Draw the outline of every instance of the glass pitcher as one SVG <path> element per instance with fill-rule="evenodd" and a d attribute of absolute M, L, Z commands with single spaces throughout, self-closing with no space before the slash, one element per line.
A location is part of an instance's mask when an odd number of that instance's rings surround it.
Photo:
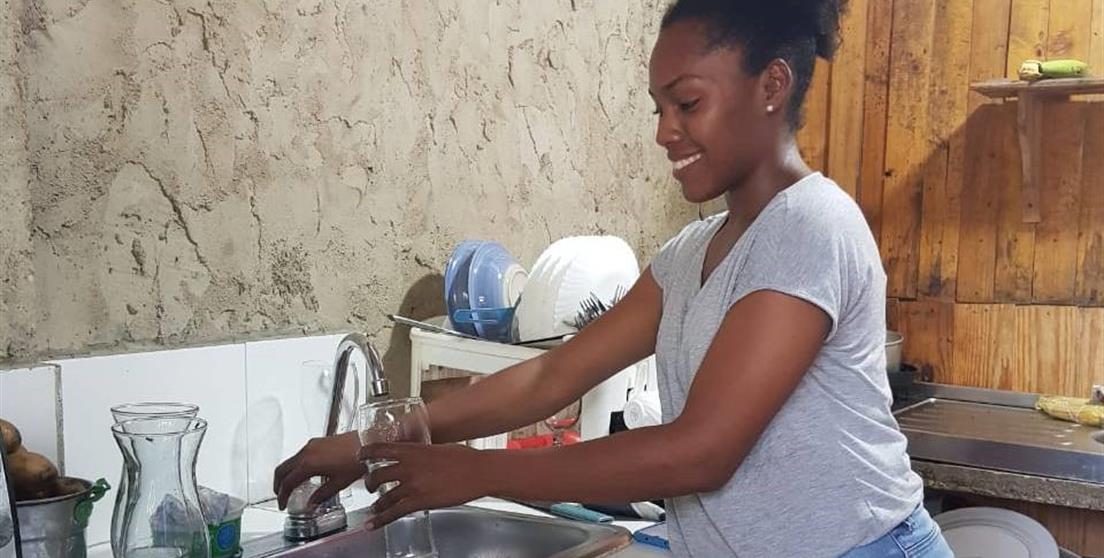
<path fill-rule="evenodd" d="M 127 496 L 121 507 L 117 504 L 114 515 L 121 517 L 120 538 L 115 551 L 118 558 L 209 558 L 209 541 L 207 527 L 201 512 L 195 475 L 195 466 L 199 448 L 207 427 L 206 420 L 185 417 L 158 417 L 127 420 L 112 426 L 112 432 L 124 457 L 128 487 Z"/>
<path fill-rule="evenodd" d="M 133 402 L 117 405 L 111 408 L 111 412 L 115 425 L 128 420 L 140 418 L 194 418 L 198 415 L 199 407 L 195 404 L 172 402 Z M 123 514 L 117 513 L 112 515 L 110 539 L 114 556 L 124 556 L 118 546 L 121 536 Z M 117 485 L 115 510 L 124 509 L 128 491 L 128 477 L 125 462 Z"/>

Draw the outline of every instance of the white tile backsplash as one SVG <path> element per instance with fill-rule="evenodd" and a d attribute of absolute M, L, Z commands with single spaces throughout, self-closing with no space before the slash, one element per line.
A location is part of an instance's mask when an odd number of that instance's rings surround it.
<path fill-rule="evenodd" d="M 0 371 L 0 416 L 19 426 L 26 446 L 59 464 L 67 475 L 92 480 L 104 478 L 113 486 L 118 483 L 123 459 L 110 431 L 112 405 L 139 401 L 177 401 L 198 404 L 200 417 L 209 421 L 197 464 L 198 483 L 257 503 L 272 498 L 272 473 L 277 464 L 297 451 L 310 437 L 322 435 L 329 401 L 333 362 L 341 334 L 196 348 L 59 360 L 47 365 Z M 362 355 L 354 354 L 355 379 L 346 380 L 347 403 L 342 418 L 343 428 L 355 425 L 355 402 L 366 399 L 366 367 Z M 95 506 L 86 535 L 89 544 L 105 543 L 109 538 L 109 526 L 116 494 L 113 490 Z M 319 361 L 321 366 L 305 367 L 304 361 Z"/>
<path fill-rule="evenodd" d="M 305 338 L 252 342 L 246 344 L 246 361 L 249 428 L 248 500 L 253 504 L 274 497 L 272 489 L 272 472 L 279 463 L 296 452 L 312 437 L 322 435 L 329 402 L 333 363 L 337 346 L 344 335 L 331 335 Z M 351 401 L 363 401 L 365 386 L 363 361 L 357 353 L 352 360 L 357 369 L 356 382 L 351 375 L 346 382 L 347 405 L 342 420 L 348 426 L 354 418 L 355 405 Z M 318 365 L 304 366 L 306 361 L 314 361 Z"/>
<path fill-rule="evenodd" d="M 199 484 L 241 497 L 245 497 L 247 481 L 245 345 L 232 345 L 86 358 L 57 361 L 61 368 L 63 434 L 67 474 L 92 480 L 103 477 L 114 486 L 118 481 L 122 465 L 120 452 L 110 432 L 112 421 L 109 408 L 117 404 L 138 401 L 177 401 L 195 403 L 200 407 L 200 416 L 209 422 L 200 451 L 196 473 Z M 115 493 L 110 493 L 94 510 L 87 534 L 90 545 L 107 540 Z"/>
<path fill-rule="evenodd" d="M 0 371 L 0 417 L 14 424 L 20 431 L 22 438 L 22 445 L 30 451 L 41 454 L 61 468 L 58 430 L 57 393 L 57 366 L 46 364 L 18 369 Z"/>

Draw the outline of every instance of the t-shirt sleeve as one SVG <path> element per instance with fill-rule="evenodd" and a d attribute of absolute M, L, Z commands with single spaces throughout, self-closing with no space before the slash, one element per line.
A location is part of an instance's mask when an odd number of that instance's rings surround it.
<path fill-rule="evenodd" d="M 818 307 L 830 317 L 831 325 L 828 340 L 834 335 L 841 317 L 848 280 L 847 263 L 847 237 L 823 216 L 807 215 L 787 215 L 778 219 L 766 230 L 756 238 L 743 268 L 736 276 L 730 299 L 730 307 L 744 297 L 757 291 L 770 290 L 804 300 Z"/>
<path fill-rule="evenodd" d="M 673 237 L 666 242 L 653 259 L 650 265 L 650 269 L 653 277 L 661 290 L 666 290 L 668 282 L 671 263 L 674 258 L 674 254 L 678 237 Z"/>
<path fill-rule="evenodd" d="M 678 271 L 680 263 L 691 257 L 695 248 L 695 243 L 704 230 L 708 229 L 708 221 L 694 221 L 687 225 L 674 237 L 668 240 L 653 259 L 650 265 L 651 272 L 661 290 L 666 290 L 670 287 L 673 275 Z"/>

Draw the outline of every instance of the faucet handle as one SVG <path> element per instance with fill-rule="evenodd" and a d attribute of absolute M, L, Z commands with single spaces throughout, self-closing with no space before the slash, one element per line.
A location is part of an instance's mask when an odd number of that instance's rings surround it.
<path fill-rule="evenodd" d="M 288 504 L 288 515 L 285 520 L 284 533 L 285 538 L 292 541 L 305 541 L 312 540 L 343 529 L 347 527 L 347 517 L 346 512 L 337 495 L 331 496 L 312 509 L 307 506 L 310 497 L 320 485 L 315 483 L 313 479 L 309 479 L 296 488 L 293 492 Z"/>
<path fill-rule="evenodd" d="M 288 513 L 292 515 L 305 517 L 313 514 L 314 509 L 310 507 L 308 503 L 310 498 L 313 494 L 322 484 L 314 479 L 318 477 L 311 477 L 304 481 L 294 489 L 288 499 L 287 506 Z"/>

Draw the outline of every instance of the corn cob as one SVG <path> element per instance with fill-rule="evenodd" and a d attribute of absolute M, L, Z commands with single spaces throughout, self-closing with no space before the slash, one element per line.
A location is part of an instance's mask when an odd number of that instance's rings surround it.
<path fill-rule="evenodd" d="M 1104 405 L 1092 404 L 1089 399 L 1058 396 L 1041 396 L 1036 400 L 1035 408 L 1055 418 L 1085 425 L 1099 427 L 1104 425 Z"/>
<path fill-rule="evenodd" d="M 1046 78 L 1067 78 L 1084 76 L 1088 67 L 1086 63 L 1079 60 L 1069 59 L 1043 61 L 1028 60 L 1023 63 L 1019 70 L 1019 78 L 1028 81 L 1034 81 Z"/>

